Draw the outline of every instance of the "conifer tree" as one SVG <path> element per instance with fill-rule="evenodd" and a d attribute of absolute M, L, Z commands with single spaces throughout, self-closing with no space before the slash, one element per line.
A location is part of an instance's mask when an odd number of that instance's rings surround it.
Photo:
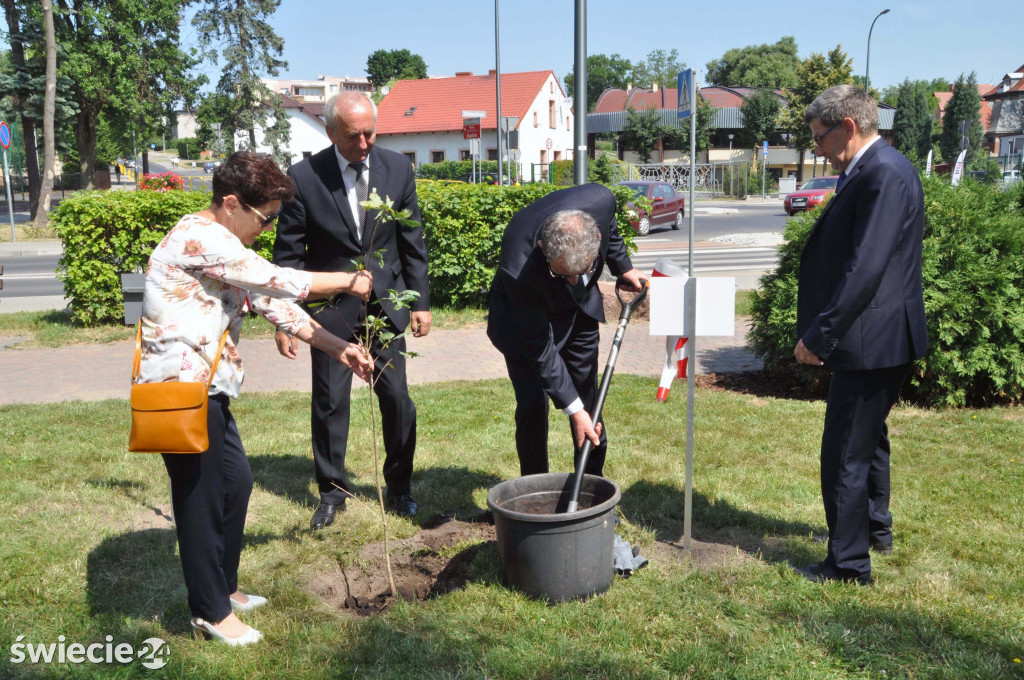
<path fill-rule="evenodd" d="M 926 158 L 931 145 L 932 116 L 924 91 L 906 79 L 899 87 L 893 126 L 893 134 L 894 146 L 902 153 L 910 158 L 921 161 Z"/>
<path fill-rule="evenodd" d="M 954 163 L 963 147 L 963 143 L 966 131 L 967 152 L 965 160 L 965 168 L 972 167 L 982 149 L 981 144 L 983 136 L 980 114 L 981 102 L 977 87 L 976 74 L 972 72 L 966 78 L 962 73 L 954 84 L 952 96 L 946 107 L 942 125 L 942 130 L 939 140 L 939 147 L 944 162 Z"/>

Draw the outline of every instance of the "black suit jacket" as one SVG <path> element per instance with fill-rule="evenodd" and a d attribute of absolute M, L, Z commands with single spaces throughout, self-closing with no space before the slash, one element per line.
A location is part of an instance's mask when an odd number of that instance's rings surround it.
<path fill-rule="evenodd" d="M 383 221 L 375 227 L 376 211 L 367 211 L 362 241 L 357 238 L 356 222 L 348 201 L 335 150 L 332 146 L 291 167 L 288 172 L 296 184 L 296 198 L 284 206 L 278 223 L 273 260 L 279 265 L 311 271 L 353 271 L 357 257 L 364 256 L 365 267 L 373 273 L 373 299 L 383 297 L 388 289 L 417 291 L 421 296 L 412 306 L 413 311 L 429 310 L 429 292 L 427 274 L 427 256 L 421 228 L 402 227 L 392 220 Z M 406 156 L 375 147 L 368 156 L 370 191 L 393 200 L 397 209 L 411 209 L 411 219 L 421 222 L 412 167 Z M 364 305 L 356 296 L 341 295 L 337 309 L 324 309 L 316 318 L 336 334 L 344 326 L 350 327 L 359 321 Z M 394 326 L 401 331 L 408 326 L 411 311 L 384 304 L 382 308 Z M 374 253 L 383 250 L 383 269 Z"/>
<path fill-rule="evenodd" d="M 500 264 L 491 285 L 488 336 L 497 349 L 511 359 L 533 363 L 544 383 L 545 390 L 559 408 L 566 408 L 578 395 L 558 351 L 571 331 L 575 314 L 580 311 L 599 321 L 604 321 L 603 302 L 597 284 L 606 263 L 616 277 L 633 268 L 615 220 L 616 201 L 610 190 L 598 184 L 587 184 L 553 192 L 519 211 L 508 224 L 502 239 Z M 582 302 L 577 302 L 563 279 L 551 277 L 546 259 L 537 244 L 540 227 L 546 219 L 555 213 L 567 209 L 582 209 L 594 218 L 601 233 L 598 267 L 589 282 Z"/>
<path fill-rule="evenodd" d="M 802 254 L 799 273 L 797 334 L 809 351 L 823 360 L 826 367 L 841 370 L 871 370 L 905 364 L 923 356 L 927 348 L 927 331 L 921 284 L 921 264 L 924 217 L 923 191 L 917 169 L 900 153 L 881 140 L 876 140 L 848 172 L 843 184 L 829 202 L 810 233 Z"/>

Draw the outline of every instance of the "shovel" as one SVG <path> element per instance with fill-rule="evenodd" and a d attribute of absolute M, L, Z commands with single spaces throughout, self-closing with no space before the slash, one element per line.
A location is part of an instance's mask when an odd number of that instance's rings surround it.
<path fill-rule="evenodd" d="M 595 425 L 599 422 L 620 346 L 630 317 L 632 313 L 646 297 L 649 285 L 647 280 L 643 278 L 641 291 L 630 300 L 623 300 L 619 287 L 615 286 L 616 295 L 621 305 L 621 311 L 615 336 L 602 377 L 594 410 L 591 416 Z M 567 512 L 571 513 L 577 510 L 579 497 L 585 469 L 592 447 L 592 441 L 588 439 L 584 443 L 575 471 L 572 488 L 567 507 Z"/>

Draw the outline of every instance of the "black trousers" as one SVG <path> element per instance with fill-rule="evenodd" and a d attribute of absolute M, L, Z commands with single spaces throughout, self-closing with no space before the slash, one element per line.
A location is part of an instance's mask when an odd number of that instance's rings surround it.
<path fill-rule="evenodd" d="M 344 468 L 350 422 L 350 399 L 352 372 L 336 359 L 312 347 L 312 396 L 311 423 L 315 471 L 321 502 L 339 504 L 349 495 Z M 408 392 L 404 338 L 398 338 L 385 349 L 377 345 L 372 352 L 375 359 L 375 392 L 379 401 L 385 457 L 383 468 L 384 479 L 390 493 L 401 494 L 410 492 L 416 439 L 416 410 Z"/>
<path fill-rule="evenodd" d="M 520 462 L 521 475 L 548 473 L 548 421 L 549 399 L 541 379 L 532 362 L 522 361 L 506 356 L 506 365 L 515 393 L 517 404 L 515 413 L 517 454 Z M 584 313 L 577 312 L 571 331 L 558 349 L 586 411 L 592 416 L 598 393 L 598 381 L 599 323 Z M 602 420 L 601 443 L 590 452 L 585 470 L 587 474 L 602 476 L 607 447 L 607 437 Z M 574 470 L 581 450 L 574 447 Z"/>
<path fill-rule="evenodd" d="M 869 549 L 872 542 L 886 544 L 892 541 L 892 517 L 889 511 L 890 489 L 890 445 L 886 420 L 898 396 L 899 389 L 909 374 L 911 363 L 894 367 L 865 371 L 833 371 L 828 395 L 821 449 L 821 487 L 829 534 L 827 563 L 838 575 L 854 577 L 868 575 L 871 571 Z"/>
<path fill-rule="evenodd" d="M 191 614 L 216 623 L 231 614 L 229 596 L 238 589 L 237 575 L 248 504 L 253 485 L 253 476 L 233 417 L 229 410 L 229 398 L 222 394 L 209 397 L 208 424 L 210 448 L 202 454 L 163 454 L 164 463 L 171 480 L 172 502 L 181 560 Z"/>

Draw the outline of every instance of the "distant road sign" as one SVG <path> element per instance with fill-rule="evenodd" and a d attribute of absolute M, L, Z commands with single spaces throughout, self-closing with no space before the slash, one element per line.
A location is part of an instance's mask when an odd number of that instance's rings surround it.
<path fill-rule="evenodd" d="M 481 121 L 479 117 L 468 117 L 463 119 L 463 133 L 464 139 L 478 139 L 481 135 Z"/>
<path fill-rule="evenodd" d="M 768 151 L 768 141 L 763 141 L 763 153 L 764 157 L 767 157 Z"/>
<path fill-rule="evenodd" d="M 679 73 L 677 78 L 678 104 L 677 117 L 681 119 L 689 117 L 692 113 L 692 103 L 690 100 L 690 95 L 693 72 L 692 68 Z"/>
<path fill-rule="evenodd" d="M 0 121 L 0 144 L 4 149 L 9 148 L 11 139 L 11 134 L 8 126 L 6 122 Z"/>

